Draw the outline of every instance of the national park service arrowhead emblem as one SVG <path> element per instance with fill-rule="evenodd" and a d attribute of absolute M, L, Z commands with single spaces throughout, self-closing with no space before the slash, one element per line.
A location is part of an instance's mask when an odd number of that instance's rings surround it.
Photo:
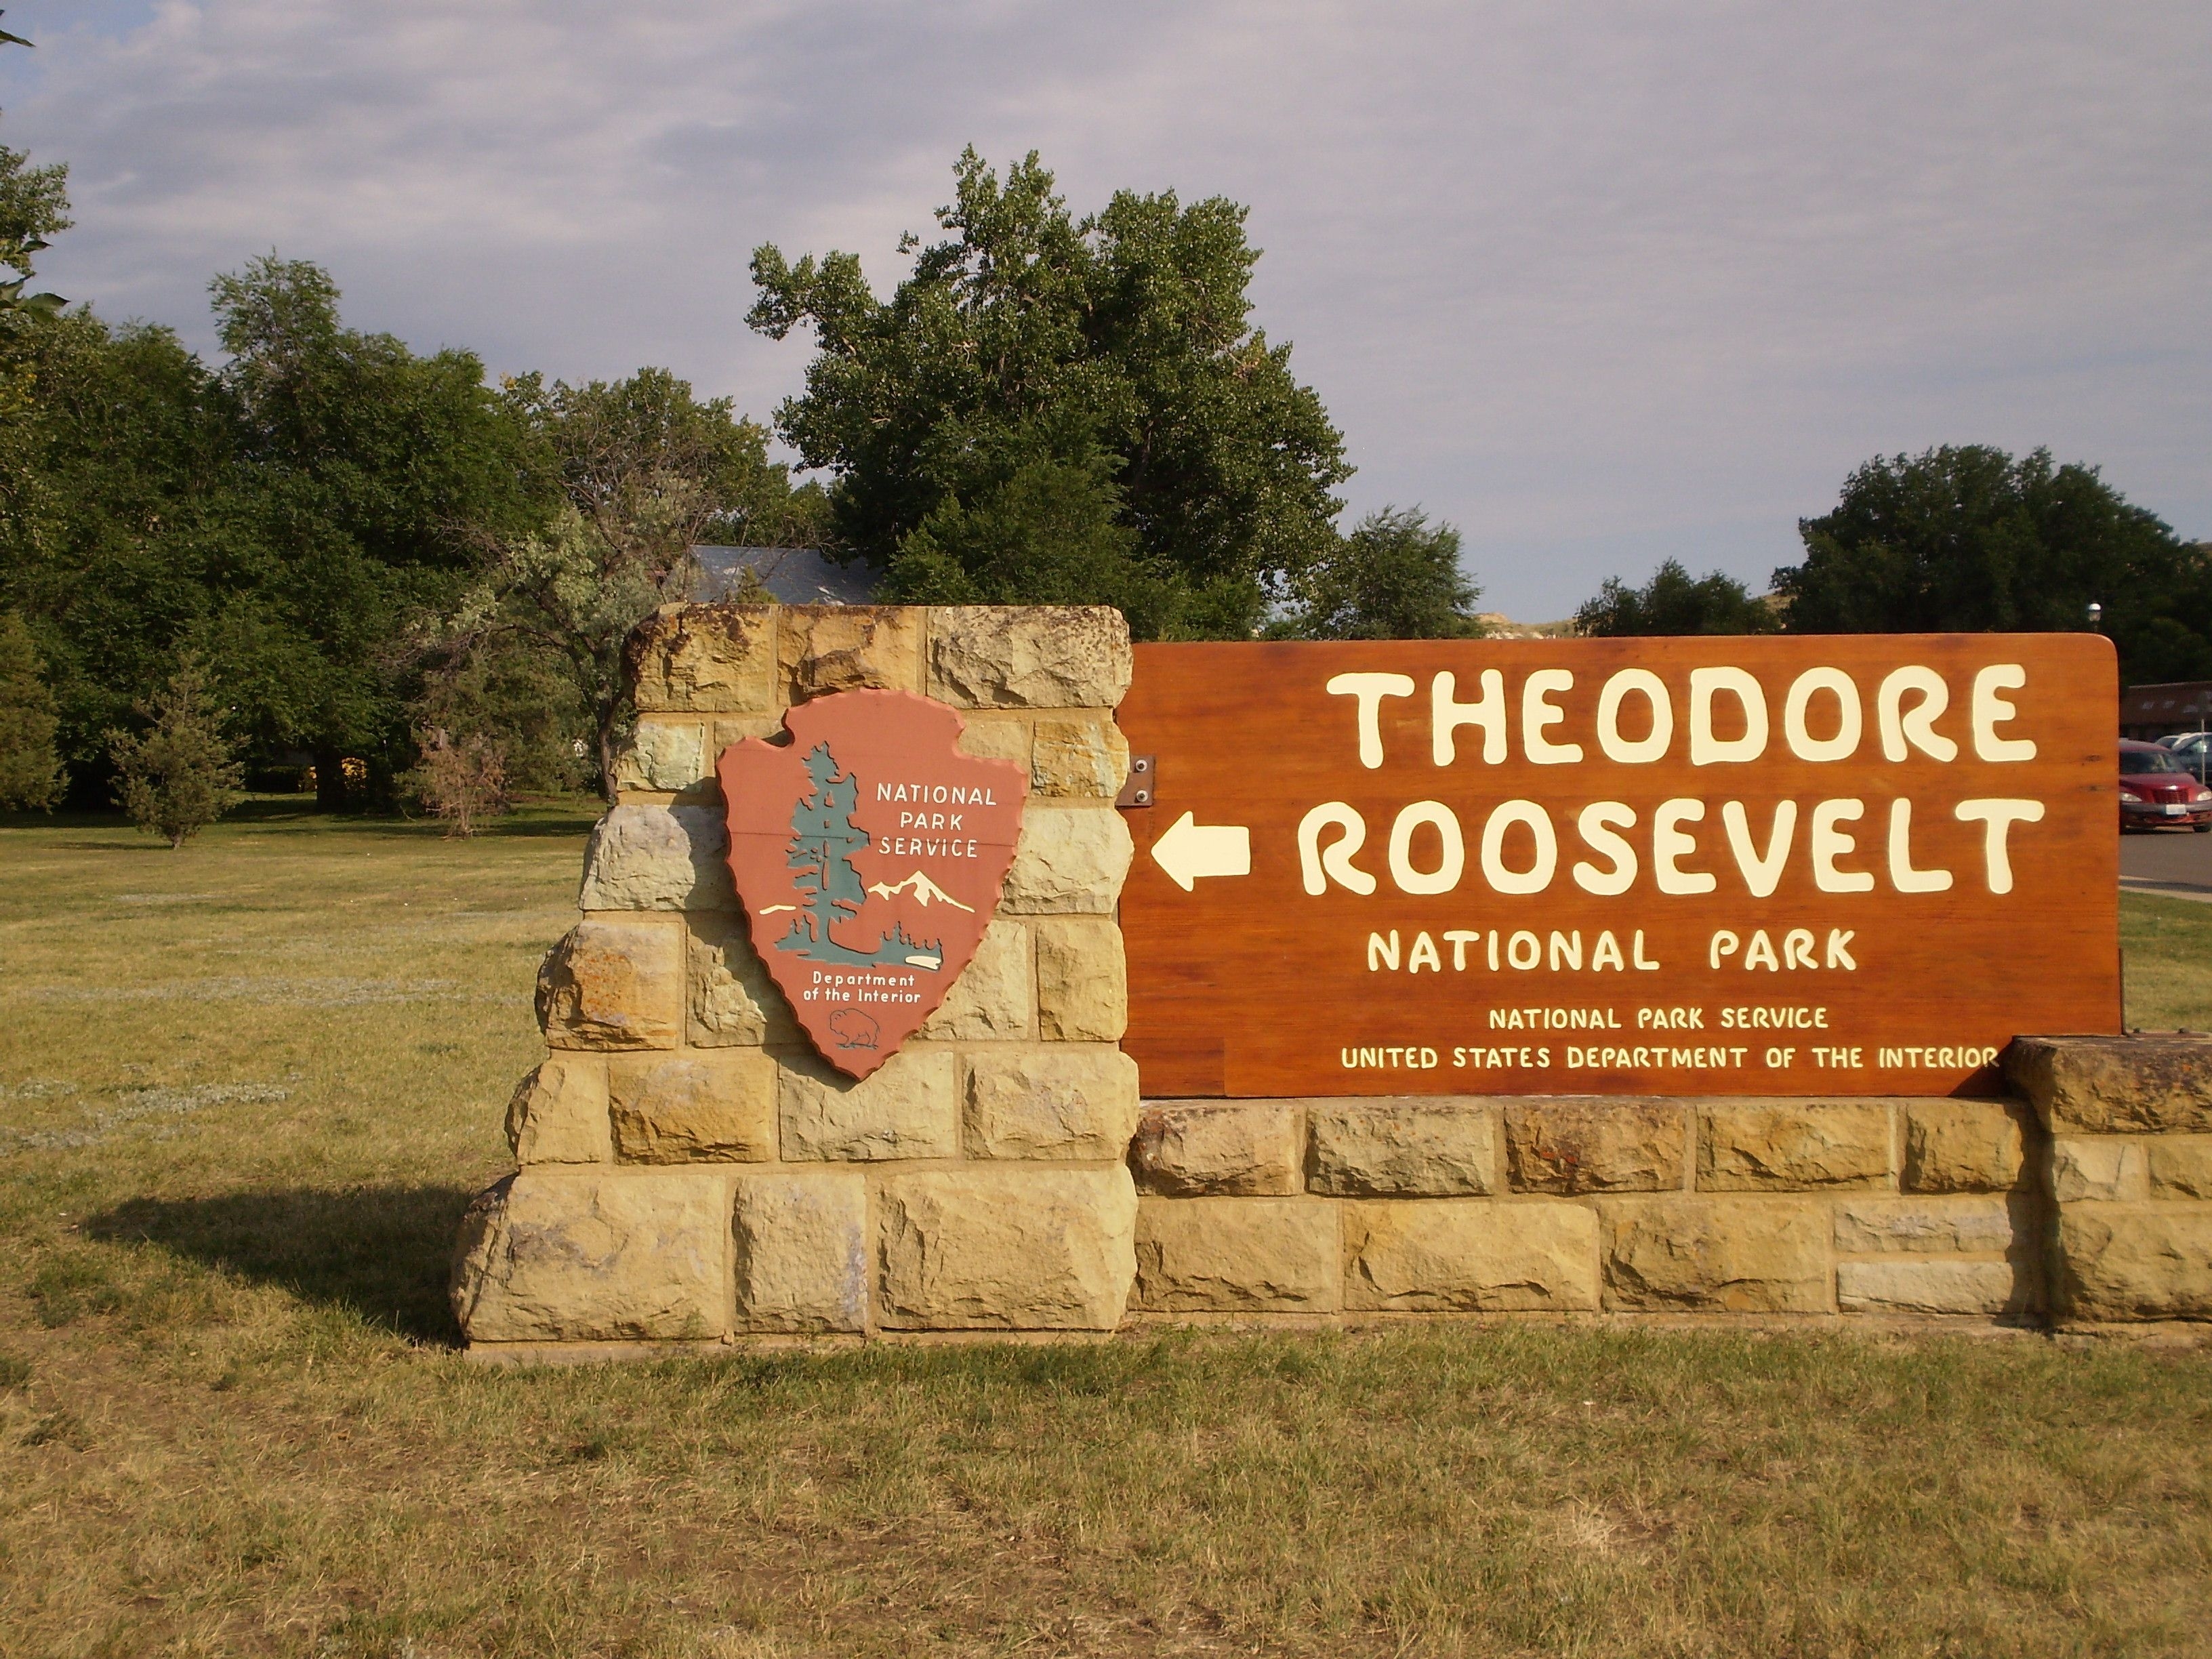
<path fill-rule="evenodd" d="M 982 941 L 1014 853 L 1029 778 L 1020 763 L 965 756 L 956 746 L 964 722 L 954 708 L 906 691 L 862 690 L 830 695 L 789 709 L 783 720 L 788 743 L 750 738 L 723 750 L 716 768 L 726 804 L 730 866 L 757 951 L 821 1054 L 837 1069 L 859 1079 L 876 1070 L 937 1009 Z"/>

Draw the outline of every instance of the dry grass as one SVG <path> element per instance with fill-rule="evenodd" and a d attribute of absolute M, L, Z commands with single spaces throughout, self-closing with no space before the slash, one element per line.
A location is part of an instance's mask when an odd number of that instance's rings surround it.
<path fill-rule="evenodd" d="M 1066 1347 L 937 1347 L 518 1373 L 475 1369 L 453 1354 L 441 1292 L 447 1243 L 465 1195 L 503 1167 L 499 1107 L 538 1048 L 526 994 L 537 957 L 566 922 L 585 819 L 547 811 L 468 844 L 403 825 L 321 825 L 268 807 L 174 857 L 103 825 L 0 830 L 0 1650 L 12 1654 L 631 1655 L 1054 1654 L 2055 1655 L 2204 1653 L 2212 1624 L 2212 1359 L 2203 1352 L 1801 1334 L 1427 1326 L 1357 1336 L 1178 1337 Z M 2128 897 L 2130 982 L 2174 1024 L 2212 1024 L 2203 908 Z"/>

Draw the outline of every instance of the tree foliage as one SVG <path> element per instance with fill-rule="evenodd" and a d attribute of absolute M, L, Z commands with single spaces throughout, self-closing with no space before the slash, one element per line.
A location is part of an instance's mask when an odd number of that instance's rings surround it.
<path fill-rule="evenodd" d="M 1291 572 L 1314 561 L 1334 538 L 1334 487 L 1349 475 L 1340 438 L 1316 394 L 1291 376 L 1289 349 L 1251 327 L 1249 286 L 1257 252 L 1245 240 L 1245 209 L 1218 198 L 1184 206 L 1175 194 L 1117 193 L 1101 212 L 1076 219 L 1033 153 L 1001 179 L 969 149 L 955 168 L 955 200 L 936 214 L 944 240 L 902 240 L 915 267 L 887 301 L 877 300 L 852 253 L 789 259 L 772 243 L 755 252 L 753 327 L 775 339 L 807 326 L 817 345 L 803 393 L 778 410 L 778 428 L 808 467 L 834 471 L 830 501 L 839 545 L 883 570 L 885 596 L 909 600 L 1006 602 L 1077 600 L 1121 605 L 1141 636 L 1249 636 Z"/>
<path fill-rule="evenodd" d="M 109 738 L 118 783 L 117 799 L 136 825 L 167 841 L 173 850 L 221 817 L 233 803 L 244 775 L 222 728 L 222 713 L 213 696 L 204 665 L 190 654 L 183 657 L 164 687 L 135 709 L 147 726 L 140 732 L 118 730 Z"/>
<path fill-rule="evenodd" d="M 1641 588 L 1630 587 L 1618 578 L 1607 579 L 1598 595 L 1578 609 L 1575 620 L 1576 632 L 1588 637 L 1765 634 L 1780 630 L 1781 618 L 1774 605 L 1750 593 L 1743 583 L 1717 571 L 1695 580 L 1678 560 L 1668 559 Z"/>
<path fill-rule="evenodd" d="M 2212 565 L 2151 513 L 2130 503 L 2089 465 L 2055 464 L 2046 449 L 2018 459 L 1984 446 L 1943 447 L 1914 456 L 1875 457 L 1849 476 L 1835 509 L 1799 525 L 1806 559 L 1774 574 L 1791 632 L 2075 630 L 2087 629 L 2087 605 L 2096 602 L 2120 653 L 2124 683 L 2212 677 Z"/>
<path fill-rule="evenodd" d="M 1315 639 L 1443 639 L 1472 637 L 1484 631 L 1474 611 L 1480 592 L 1462 568 L 1460 533 L 1447 523 L 1431 524 L 1421 509 L 1385 507 L 1364 518 L 1348 536 L 1333 538 L 1291 574 L 1289 582 L 1290 608 L 1268 630 L 1273 636 Z"/>
<path fill-rule="evenodd" d="M 0 807 L 14 810 L 50 807 L 60 791 L 62 774 L 54 741 L 57 725 L 52 694 L 43 679 L 41 666 L 31 634 L 18 615 L 0 612 Z"/>

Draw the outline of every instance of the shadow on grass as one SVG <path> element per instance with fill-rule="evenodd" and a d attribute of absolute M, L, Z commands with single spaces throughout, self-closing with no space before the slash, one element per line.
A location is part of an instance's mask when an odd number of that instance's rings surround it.
<path fill-rule="evenodd" d="M 85 1223 L 86 1234 L 108 1243 L 147 1243 L 258 1282 L 279 1287 L 304 1300 L 347 1310 L 366 1322 L 423 1342 L 457 1346 L 461 1338 L 446 1299 L 448 1270 L 459 1219 L 474 1194 L 461 1187 L 416 1185 L 330 1189 L 284 1188 L 183 1200 L 132 1199 Z"/>

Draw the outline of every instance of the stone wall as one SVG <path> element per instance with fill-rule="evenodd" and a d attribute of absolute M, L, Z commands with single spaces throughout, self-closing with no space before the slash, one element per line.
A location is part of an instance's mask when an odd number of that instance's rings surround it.
<path fill-rule="evenodd" d="M 1127 1000 L 1115 905 L 1133 847 L 1113 799 L 1126 777 L 1127 750 L 1111 717 L 1131 673 L 1127 626 L 1110 609 L 667 607 L 637 630 L 627 657 L 639 720 L 617 774 L 621 793 L 590 839 L 574 927 L 545 958 L 537 997 L 550 1053 L 514 1092 L 507 1122 L 520 1170 L 480 1198 L 464 1224 L 454 1304 L 473 1346 L 490 1352 L 557 1344 L 720 1341 L 747 1334 L 815 1334 L 925 1328 L 1108 1329 L 1120 1322 L 1133 1277 L 1136 1197 L 1125 1156 L 1139 1115 L 1136 1067 L 1119 1049 Z M 916 1039 L 857 1085 L 819 1061 L 752 949 L 724 857 L 727 838 L 713 762 L 726 744 L 778 731 L 783 709 L 811 697 L 862 686 L 919 691 L 963 710 L 968 752 L 1026 763 L 1032 789 L 1001 902 L 978 953 Z"/>
<path fill-rule="evenodd" d="M 2033 1316 L 2042 1307 L 2041 1195 L 2034 1189 L 2033 1118 L 2010 1102 L 1890 1099 L 1759 1101 L 1533 1097 L 1147 1103 L 1132 1152 L 1139 1194 L 1134 1310 L 1139 1316 L 1642 1312 Z"/>
<path fill-rule="evenodd" d="M 1330 1322 L 1465 1315 L 1917 1316 L 2097 1323 L 2212 1319 L 2212 1040 L 2023 1037 L 2007 1055 L 2019 1101 L 1901 1099 L 1697 1100 L 1563 1097 L 1146 1102 L 1121 1046 L 1127 993 L 1115 905 L 1133 847 L 1115 800 L 1129 759 L 1111 713 L 1128 685 L 1132 653 L 1118 613 L 1094 609 L 670 606 L 640 628 L 628 654 L 639 724 L 619 766 L 620 795 L 590 840 L 574 927 L 545 958 L 537 998 L 550 1052 L 515 1091 L 507 1124 L 520 1170 L 479 1198 L 464 1224 L 453 1300 L 474 1351 L 491 1357 L 667 1344 L 962 1330 L 1103 1331 L 1132 1321 Z M 811 697 L 861 686 L 918 690 L 963 710 L 969 752 L 1026 763 L 1033 787 L 1000 904 L 978 953 L 918 1036 L 860 1084 L 818 1060 L 754 952 L 730 882 L 714 758 L 729 743 L 778 731 L 783 710 Z"/>

